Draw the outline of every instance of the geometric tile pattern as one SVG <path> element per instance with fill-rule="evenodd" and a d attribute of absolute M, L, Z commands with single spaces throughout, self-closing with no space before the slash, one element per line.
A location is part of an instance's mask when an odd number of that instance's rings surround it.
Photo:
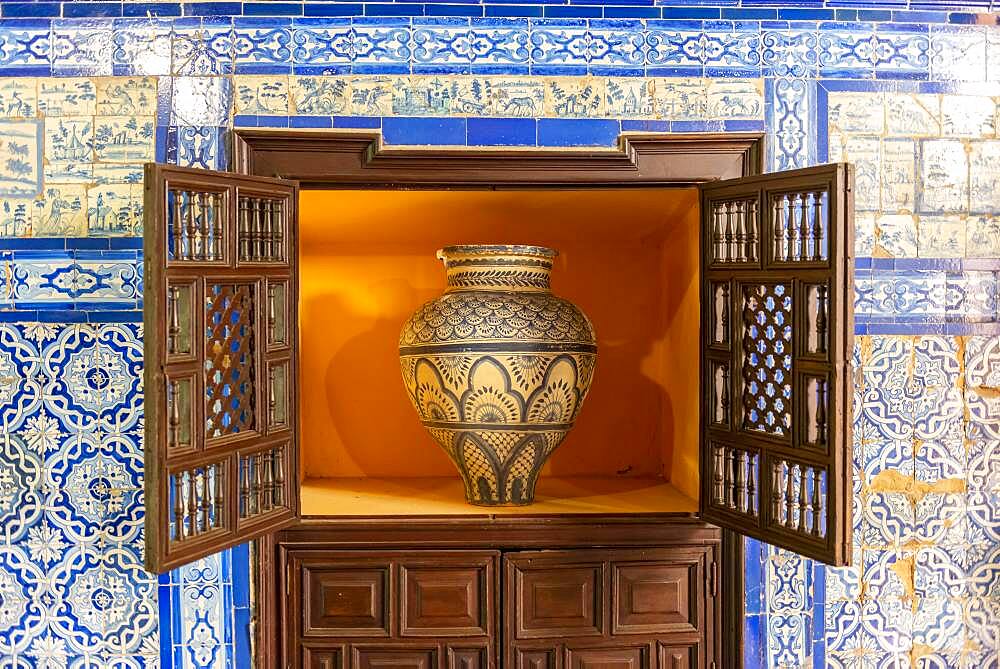
<path fill-rule="evenodd" d="M 772 171 L 844 158 L 857 164 L 856 353 L 854 567 L 831 570 L 757 542 L 747 541 L 747 667 L 990 667 L 996 664 L 1000 607 L 1000 309 L 997 286 L 1000 263 L 1000 35 L 986 0 L 951 4 L 911 0 L 681 1 L 487 2 L 114 3 L 0 2 L 0 450 L 0 667 L 110 666 L 246 667 L 250 620 L 247 546 L 213 556 L 157 579 L 143 571 L 141 324 L 141 164 L 147 160 L 225 169 L 232 126 L 378 129 L 386 143 L 512 146 L 612 146 L 622 132 L 765 131 Z"/>

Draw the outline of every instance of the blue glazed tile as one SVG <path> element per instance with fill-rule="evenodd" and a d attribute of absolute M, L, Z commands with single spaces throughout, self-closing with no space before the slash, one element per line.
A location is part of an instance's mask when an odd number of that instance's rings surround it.
<path fill-rule="evenodd" d="M 303 4 L 290 2 L 247 2 L 243 4 L 243 15 L 248 16 L 301 16 L 303 12 Z"/>
<path fill-rule="evenodd" d="M 123 17 L 175 17 L 181 15 L 181 5 L 177 3 L 165 2 L 128 2 L 123 4 Z"/>
<path fill-rule="evenodd" d="M 667 19 L 717 19 L 721 18 L 721 9 L 707 7 L 703 8 L 697 7 L 662 7 L 662 18 Z"/>
<path fill-rule="evenodd" d="M 4 2 L 0 7 L 0 15 L 4 18 L 30 18 L 57 17 L 61 16 L 61 5 L 56 2 L 49 3 L 29 2 Z"/>
<path fill-rule="evenodd" d="M 63 14 L 64 18 L 93 18 L 102 17 L 106 18 L 121 17 L 123 14 L 123 6 L 121 2 L 72 2 L 70 3 L 64 3 Z"/>
<path fill-rule="evenodd" d="M 399 117 L 389 117 L 382 120 L 383 138 L 387 144 L 408 145 L 465 145 L 467 133 L 466 126 L 466 119 Z"/>
<path fill-rule="evenodd" d="M 396 17 L 405 16 L 421 16 L 425 14 L 425 9 L 423 4 L 391 4 L 369 3 L 364 5 L 364 14 L 367 16 L 377 17 L 382 16 Z"/>
<path fill-rule="evenodd" d="M 492 118 L 469 118 L 467 122 L 467 142 L 469 146 L 534 146 L 536 142 L 536 123 L 534 119 L 528 119 L 512 118 L 508 119 Z"/>
<path fill-rule="evenodd" d="M 551 5 L 546 5 L 543 14 L 546 18 L 600 18 L 603 14 L 603 7 Z"/>
<path fill-rule="evenodd" d="M 185 16 L 237 16 L 242 14 L 243 3 L 238 2 L 193 2 L 183 4 L 183 11 Z"/>
<path fill-rule="evenodd" d="M 620 130 L 620 122 L 609 120 L 583 119 L 538 119 L 538 146 L 614 146 L 617 140 Z"/>
<path fill-rule="evenodd" d="M 484 15 L 484 10 L 482 6 L 477 4 L 428 4 L 424 6 L 426 16 L 469 17 L 480 17 Z"/>
<path fill-rule="evenodd" d="M 654 7 L 632 6 L 618 6 L 614 7 L 606 7 L 603 15 L 607 18 L 657 18 L 661 16 L 661 12 L 659 8 Z"/>
<path fill-rule="evenodd" d="M 303 15 L 309 17 L 332 16 L 357 16 L 363 14 L 364 5 L 359 3 L 305 3 Z"/>
<path fill-rule="evenodd" d="M 490 4 L 485 6 L 485 17 L 541 17 L 543 14 L 543 7 L 535 5 L 512 5 Z"/>

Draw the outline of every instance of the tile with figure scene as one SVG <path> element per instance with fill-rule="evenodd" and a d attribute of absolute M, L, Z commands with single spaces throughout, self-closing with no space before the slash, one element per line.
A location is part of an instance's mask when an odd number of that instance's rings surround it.
<path fill-rule="evenodd" d="M 104 236 L 133 235 L 141 226 L 143 204 L 141 184 L 110 184 L 90 187 L 87 192 L 88 207 L 87 211 L 88 229 L 90 236 Z"/>
<path fill-rule="evenodd" d="M 72 237 L 87 236 L 87 202 L 85 184 L 47 184 L 41 199 L 35 201 L 32 220 L 32 235 L 38 237 Z"/>
<path fill-rule="evenodd" d="M 362 116 L 386 116 L 392 114 L 393 92 L 393 78 L 386 76 L 371 76 L 352 79 L 350 88 L 352 114 Z"/>
<path fill-rule="evenodd" d="M 611 117 L 621 118 L 642 117 L 649 117 L 653 115 L 654 84 L 652 80 L 643 78 L 630 78 L 618 77 L 616 78 L 608 78 L 605 83 L 606 114 Z"/>
<path fill-rule="evenodd" d="M 129 116 L 133 115 L 148 116 L 155 115 L 157 110 L 157 80 L 153 77 L 109 77 L 95 79 L 97 100 L 96 109 L 98 115 L 115 116 Z"/>
<path fill-rule="evenodd" d="M 88 116 L 95 114 L 96 104 L 96 91 L 93 79 L 82 77 L 76 78 L 39 78 L 38 86 L 39 111 L 43 117 L 67 116 Z"/>
<path fill-rule="evenodd" d="M 883 211 L 895 212 L 901 210 L 911 211 L 915 210 L 916 186 L 916 143 L 908 139 L 886 139 L 882 141 L 881 184 L 881 193 L 880 204 Z"/>
<path fill-rule="evenodd" d="M 538 117 L 544 114 L 545 101 L 546 95 L 544 82 L 540 78 L 522 77 L 506 77 L 496 79 L 491 83 L 490 113 L 495 116 L 508 117 Z"/>
<path fill-rule="evenodd" d="M 956 215 L 925 215 L 920 217 L 918 238 L 919 242 L 918 256 L 924 258 L 961 258 L 966 256 L 966 221 L 964 216 Z"/>
<path fill-rule="evenodd" d="M 918 201 L 918 209 L 923 213 L 961 213 L 969 207 L 968 160 L 964 144 L 958 140 L 943 140 L 924 140 L 920 142 L 921 183 Z"/>
<path fill-rule="evenodd" d="M 708 98 L 707 89 L 702 80 L 698 79 L 682 79 L 676 80 L 664 78 L 656 78 L 654 85 L 654 110 L 657 117 L 668 120 L 685 119 L 704 119 L 708 117 Z"/>
<path fill-rule="evenodd" d="M 836 159 L 855 163 L 855 205 L 858 210 L 879 210 L 879 193 L 881 153 L 882 145 L 878 138 L 871 136 L 850 134 L 842 136 L 841 146 Z"/>
<path fill-rule="evenodd" d="M 452 77 L 442 75 L 396 79 L 392 89 L 392 105 L 393 113 L 402 116 L 411 116 L 482 115 L 487 106 L 490 91 L 488 85 L 484 87 L 482 78 Z"/>
<path fill-rule="evenodd" d="M 981 258 L 1000 258 L 1000 218 L 988 216 L 969 216 L 966 220 L 966 253 L 968 257 Z"/>
<path fill-rule="evenodd" d="M 289 112 L 288 78 L 282 75 L 253 76 L 249 75 L 235 75 L 233 85 L 234 113 L 239 114 L 287 116 Z"/>
<path fill-rule="evenodd" d="M 868 257 L 872 256 L 875 242 L 875 226 L 876 212 L 869 212 L 859 211 L 855 213 L 855 230 L 854 249 L 856 257 Z"/>
<path fill-rule="evenodd" d="M 831 92 L 828 97 L 828 120 L 831 131 L 840 131 L 846 133 L 858 133 L 880 135 L 884 133 L 886 108 L 884 93 Z"/>
<path fill-rule="evenodd" d="M 42 184 L 43 136 L 42 132 L 43 126 L 41 121 L 28 121 L 0 119 L 0 135 L 3 139 L 0 143 L 0 198 L 32 198 L 40 193 Z"/>
<path fill-rule="evenodd" d="M 942 132 L 944 136 L 977 138 L 984 137 L 995 137 L 997 129 L 996 122 L 997 105 L 993 98 L 981 96 L 957 95 L 943 95 L 941 102 Z"/>
<path fill-rule="evenodd" d="M 923 136 L 936 137 L 941 135 L 941 96 L 927 94 L 893 93 L 885 93 L 885 111 L 887 132 L 891 136 Z"/>
<path fill-rule="evenodd" d="M 154 116 L 102 116 L 95 119 L 96 127 L 94 137 L 95 159 L 100 162 L 125 162 L 152 161 L 154 157 Z"/>
<path fill-rule="evenodd" d="M 0 79 L 0 118 L 34 118 L 38 110 L 37 87 L 37 79 L 30 77 L 8 77 Z"/>
<path fill-rule="evenodd" d="M 970 141 L 969 152 L 969 192 L 971 211 L 977 213 L 982 212 L 992 214 L 1000 213 L 1000 140 Z"/>
<path fill-rule="evenodd" d="M 350 79 L 346 77 L 314 76 L 293 76 L 290 80 L 290 112 L 294 115 L 307 115 L 326 116 L 343 115 L 349 113 L 351 96 L 350 91 Z"/>
<path fill-rule="evenodd" d="M 759 80 L 730 81 L 726 80 L 709 80 L 707 84 L 708 106 L 708 118 L 713 119 L 752 118 L 763 118 L 764 111 L 763 90 L 763 82 Z"/>
<path fill-rule="evenodd" d="M 92 177 L 92 165 L 94 158 L 94 117 L 54 117 L 45 119 L 45 155 L 46 159 L 45 172 L 46 182 L 66 183 L 73 182 L 89 182 Z"/>
<path fill-rule="evenodd" d="M 605 90 L 605 80 L 591 77 L 578 78 L 560 77 L 546 80 L 545 97 L 545 115 L 559 117 L 594 117 L 603 116 Z"/>
<path fill-rule="evenodd" d="M 171 125 L 212 125 L 217 126 L 225 124 L 229 115 L 231 99 L 231 81 L 222 77 L 175 77 L 173 81 L 173 88 L 171 114 Z"/>

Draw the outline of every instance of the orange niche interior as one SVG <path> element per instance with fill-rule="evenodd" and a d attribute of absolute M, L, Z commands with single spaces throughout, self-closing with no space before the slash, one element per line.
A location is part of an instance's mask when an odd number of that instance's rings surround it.
<path fill-rule="evenodd" d="M 421 304 L 440 295 L 445 286 L 444 269 L 434 254 L 440 246 L 471 243 L 510 243 L 544 245 L 560 251 L 552 274 L 553 292 L 575 302 L 592 319 L 598 338 L 598 363 L 592 387 L 575 427 L 543 469 L 534 506 L 489 510 L 489 514 L 594 513 L 642 511 L 694 511 L 698 492 L 698 193 L 696 189 L 590 189 L 586 190 L 303 191 L 300 196 L 300 364 L 302 512 L 307 515 L 475 514 L 487 511 L 465 504 L 455 466 L 424 430 L 403 389 L 397 355 L 398 336 L 403 323 Z"/>

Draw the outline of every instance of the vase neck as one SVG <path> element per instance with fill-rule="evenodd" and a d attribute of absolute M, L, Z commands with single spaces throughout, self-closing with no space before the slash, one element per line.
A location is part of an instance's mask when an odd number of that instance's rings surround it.
<path fill-rule="evenodd" d="M 445 262 L 448 292 L 467 290 L 495 290 L 525 292 L 549 292 L 552 263 L 557 252 L 545 248 L 530 246 L 454 246 L 440 250 L 437 256 Z"/>

